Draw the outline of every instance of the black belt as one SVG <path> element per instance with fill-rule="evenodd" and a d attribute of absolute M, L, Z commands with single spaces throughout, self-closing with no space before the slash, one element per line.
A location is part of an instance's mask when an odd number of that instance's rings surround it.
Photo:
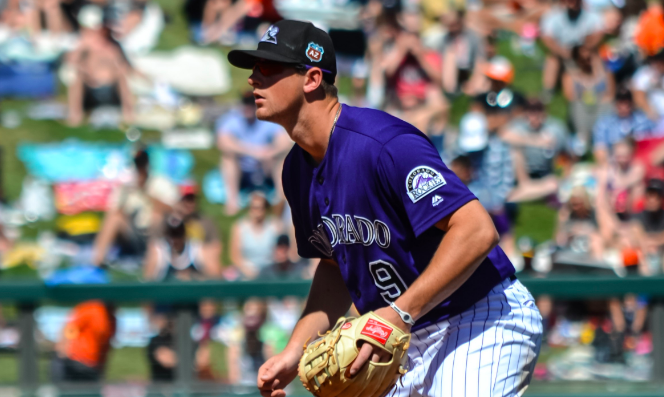
<path fill-rule="evenodd" d="M 517 280 L 517 276 L 514 274 L 513 274 L 509 276 L 509 278 L 511 281 L 515 281 Z"/>

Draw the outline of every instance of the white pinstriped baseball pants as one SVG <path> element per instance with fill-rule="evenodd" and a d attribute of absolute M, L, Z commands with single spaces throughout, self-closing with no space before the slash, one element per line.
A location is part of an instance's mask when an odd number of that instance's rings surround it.
<path fill-rule="evenodd" d="M 419 330 L 412 334 L 411 346 L 408 350 L 410 370 L 387 396 L 397 397 L 416 396 L 429 397 L 489 397 L 522 396 L 530 382 L 539 351 L 542 337 L 542 327 L 541 316 L 530 293 L 518 280 L 506 279 L 498 285 L 483 299 L 461 314 Z"/>

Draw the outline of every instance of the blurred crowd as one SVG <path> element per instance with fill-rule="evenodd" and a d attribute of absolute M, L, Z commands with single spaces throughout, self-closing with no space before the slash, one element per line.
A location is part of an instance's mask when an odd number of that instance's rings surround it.
<path fill-rule="evenodd" d="M 577 265 L 617 274 L 657 275 L 664 270 L 664 2 L 640 0 L 346 0 L 335 1 L 263 0 L 185 0 L 181 8 L 197 68 L 206 63 L 200 49 L 254 46 L 272 22 L 285 18 L 310 20 L 330 33 L 337 52 L 341 101 L 350 105 L 382 109 L 416 126 L 430 138 L 446 163 L 475 194 L 493 217 L 503 248 L 518 269 L 542 274 Z M 90 261 L 94 266 L 114 265 L 110 257 L 135 257 L 145 281 L 198 280 L 306 279 L 312 276 L 316 264 L 298 257 L 289 210 L 281 191 L 281 162 L 293 143 L 281 127 L 255 119 L 253 95 L 248 90 L 230 102 L 214 99 L 225 89 L 222 75 L 218 83 L 198 69 L 188 73 L 151 54 L 176 16 L 165 13 L 156 1 L 144 0 L 0 0 L 0 96 L 25 95 L 42 100 L 56 97 L 57 84 L 45 93 L 36 75 L 27 75 L 26 64 L 47 64 L 46 74 L 55 67 L 66 90 L 66 108 L 48 108 L 71 127 L 88 123 L 125 128 L 130 141 L 130 126 L 164 131 L 175 126 L 211 128 L 219 154 L 218 177 L 223 183 L 223 213 L 233 221 L 229 236 L 223 239 L 211 215 L 198 209 L 204 192 L 195 185 L 183 185 L 152 171 L 150 154 L 145 146 L 134 145 L 131 176 L 109 192 L 103 218 L 91 244 Z M 281 301 L 250 300 L 221 317 L 214 302 L 201 302 L 199 309 L 197 367 L 200 377 L 210 378 L 209 341 L 214 330 L 228 347 L 229 380 L 246 383 L 264 359 L 279 350 L 295 322 L 300 301 L 288 299 Z M 625 335 L 641 336 L 645 326 L 645 300 L 630 297 L 609 302 L 610 327 L 592 326 L 608 335 L 606 361 L 621 361 Z M 147 309 L 157 330 L 148 350 L 154 380 L 172 379 L 175 362 L 170 309 L 156 306 Z M 535 242 L 515 236 L 515 222 L 538 222 L 518 214 L 534 201 L 557 213 L 551 240 Z M 540 299 L 541 310 L 552 328 L 556 313 L 549 299 Z M 64 368 L 75 373 L 102 366 L 103 354 L 92 364 L 81 368 L 65 360 Z M 0 250 L 9 250 L 13 242 L 0 230 Z M 99 304 L 83 313 L 112 312 Z M 172 124 L 161 126 L 166 114 L 174 115 Z M 193 79 L 182 84 L 183 74 Z M 155 105 L 167 113 L 155 113 Z"/>

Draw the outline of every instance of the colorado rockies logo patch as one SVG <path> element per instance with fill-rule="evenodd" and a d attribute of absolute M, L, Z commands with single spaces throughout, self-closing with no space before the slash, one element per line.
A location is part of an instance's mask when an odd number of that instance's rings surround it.
<path fill-rule="evenodd" d="M 323 47 L 313 42 L 310 42 L 306 50 L 306 55 L 308 59 L 312 62 L 320 62 L 324 53 L 324 51 Z"/>
<path fill-rule="evenodd" d="M 440 173 L 428 166 L 418 166 L 409 172 L 406 181 L 406 185 L 407 193 L 412 202 L 415 203 L 439 187 L 446 185 L 446 182 L 441 173 Z"/>
<path fill-rule="evenodd" d="M 277 40 L 276 36 L 280 29 L 276 26 L 270 26 L 267 30 L 262 37 L 260 41 L 262 42 L 266 42 L 274 44 L 277 44 Z"/>

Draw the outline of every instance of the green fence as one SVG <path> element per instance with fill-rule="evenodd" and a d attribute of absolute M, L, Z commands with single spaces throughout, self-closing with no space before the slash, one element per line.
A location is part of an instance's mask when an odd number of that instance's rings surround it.
<path fill-rule="evenodd" d="M 172 385 L 165 386 L 173 396 L 208 395 L 214 389 L 217 396 L 252 395 L 252 390 L 232 389 L 218 390 L 220 386 L 200 383 L 193 379 L 193 357 L 194 345 L 189 332 L 194 320 L 189 305 L 204 298 L 228 298 L 306 296 L 310 285 L 310 281 L 288 282 L 268 281 L 234 282 L 212 282 L 132 283 L 118 283 L 98 285 L 73 285 L 47 286 L 41 283 L 0 282 L 0 302 L 15 302 L 19 309 L 19 326 L 22 337 L 19 349 L 19 385 L 25 396 L 33 395 L 38 386 L 37 349 L 33 336 L 35 330 L 34 309 L 43 302 L 68 304 L 91 299 L 100 299 L 117 303 L 164 302 L 175 304 L 176 312 L 176 349 L 180 358 L 175 371 L 177 381 Z M 583 299 L 606 298 L 632 293 L 645 294 L 650 298 L 650 320 L 654 349 L 653 383 L 644 386 L 622 390 L 621 386 L 589 388 L 575 392 L 573 388 L 564 396 L 664 396 L 664 386 L 659 387 L 664 381 L 664 276 L 646 278 L 640 277 L 620 278 L 616 277 L 583 275 L 585 276 L 561 276 L 542 278 L 519 276 L 520 280 L 527 286 L 534 296 L 548 295 L 556 299 Z M 562 395 L 554 388 L 549 391 L 529 392 L 529 396 L 550 397 Z M 71 396 L 91 395 L 85 392 L 76 392 L 77 386 L 71 384 Z"/>

